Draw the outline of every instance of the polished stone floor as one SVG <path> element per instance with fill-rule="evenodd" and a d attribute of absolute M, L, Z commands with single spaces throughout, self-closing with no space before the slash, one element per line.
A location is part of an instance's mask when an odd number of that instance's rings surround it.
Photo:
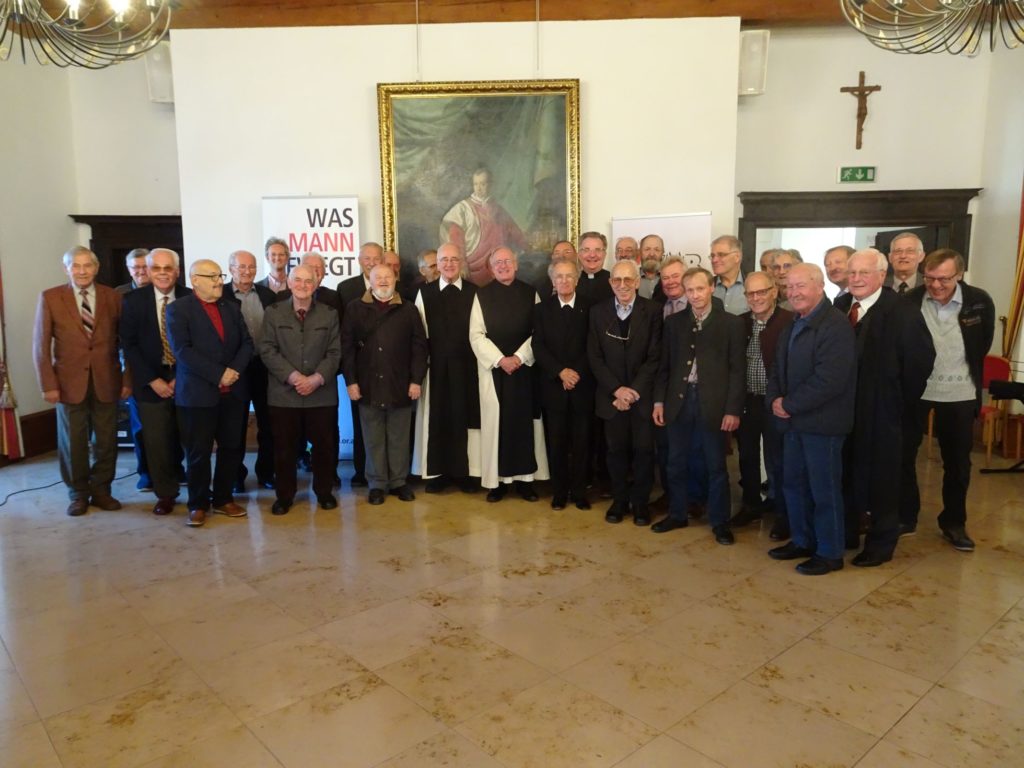
<path fill-rule="evenodd" d="M 203 529 L 187 529 L 183 512 L 157 519 L 130 475 L 114 486 L 126 509 L 67 518 L 62 487 L 16 495 L 0 511 L 0 764 L 7 768 L 146 768 L 493 767 L 755 768 L 759 766 L 996 767 L 1024 765 L 1024 477 L 974 475 L 968 528 L 979 547 L 972 555 L 954 552 L 934 528 L 940 467 L 921 452 L 925 505 L 918 535 L 903 540 L 895 561 L 880 568 L 805 578 L 767 556 L 767 530 L 741 529 L 734 548 L 716 546 L 704 524 L 663 535 L 602 521 L 603 510 L 551 512 L 546 499 L 532 505 L 511 497 L 496 505 L 455 493 L 374 507 L 345 489 L 338 510 L 324 513 L 303 502 L 284 518 L 270 517 L 271 491 L 248 494 L 248 519 L 213 518 Z M 57 481 L 56 462 L 51 456 L 0 470 L 0 494 Z M 121 455 L 120 474 L 131 472 L 128 455 Z"/>

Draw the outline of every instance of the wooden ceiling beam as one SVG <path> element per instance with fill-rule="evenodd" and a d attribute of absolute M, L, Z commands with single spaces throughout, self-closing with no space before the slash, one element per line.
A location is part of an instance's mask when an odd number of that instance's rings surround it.
<path fill-rule="evenodd" d="M 183 0 L 172 18 L 172 29 L 311 26 L 340 26 L 410 24 L 416 20 L 416 4 L 409 0 L 247 0 Z M 760 0 L 541 0 L 541 21 L 739 16 L 746 26 L 793 26 L 834 25 L 844 23 L 836 0 L 783 0 L 779 3 Z M 418 14 L 422 23 L 456 23 L 535 20 L 535 0 L 421 0 Z"/>

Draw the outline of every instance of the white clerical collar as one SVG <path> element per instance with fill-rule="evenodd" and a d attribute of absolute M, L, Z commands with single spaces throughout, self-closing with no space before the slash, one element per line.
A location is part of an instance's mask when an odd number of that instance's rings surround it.
<path fill-rule="evenodd" d="M 563 301 L 560 296 L 558 297 L 561 309 L 567 306 L 574 308 L 575 304 L 576 295 L 575 291 L 573 295 L 568 301 Z"/>
<path fill-rule="evenodd" d="M 444 290 L 448 285 L 453 285 L 461 291 L 462 287 L 462 280 L 461 276 L 457 277 L 455 280 L 450 282 L 442 276 L 439 278 L 440 284 L 440 290 Z"/>

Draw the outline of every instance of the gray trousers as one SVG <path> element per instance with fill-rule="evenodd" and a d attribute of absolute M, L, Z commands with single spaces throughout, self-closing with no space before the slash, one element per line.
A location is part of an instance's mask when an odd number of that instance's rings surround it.
<path fill-rule="evenodd" d="M 109 495 L 116 468 L 117 448 L 116 442 L 117 402 L 105 403 L 97 400 L 91 377 L 85 398 L 78 404 L 58 403 L 56 407 L 59 466 L 62 480 L 67 485 L 70 500 L 88 500 L 91 495 Z M 90 464 L 90 444 L 94 458 Z"/>
<path fill-rule="evenodd" d="M 358 402 L 359 411 L 366 453 L 366 478 L 370 489 L 390 490 L 406 484 L 411 462 L 409 442 L 412 406 L 380 408 Z"/>
<path fill-rule="evenodd" d="M 135 401 L 143 427 L 142 433 L 149 472 L 155 495 L 159 498 L 176 498 L 180 490 L 178 479 L 181 468 L 181 442 L 179 436 L 174 399 L 172 397 L 156 402 Z"/>

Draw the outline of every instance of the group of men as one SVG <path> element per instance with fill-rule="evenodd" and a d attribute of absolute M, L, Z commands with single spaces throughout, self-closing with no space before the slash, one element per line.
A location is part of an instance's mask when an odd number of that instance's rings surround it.
<path fill-rule="evenodd" d="M 133 273 L 133 288 L 123 295 L 95 283 L 97 257 L 81 246 L 64 255 L 69 284 L 48 290 L 40 298 L 34 346 L 43 397 L 57 404 L 61 473 L 69 488 L 72 515 L 120 506 L 110 493 L 114 462 L 113 418 L 117 400 L 132 391 L 157 515 L 174 508 L 185 455 L 189 525 L 201 526 L 210 511 L 237 517 L 247 514 L 232 496 L 245 488 L 244 442 L 250 401 L 258 426 L 257 482 L 276 491 L 273 514 L 287 514 L 297 494 L 296 468 L 309 444 L 314 493 L 321 508 L 336 507 L 338 443 L 336 377 L 342 374 L 353 407 L 355 485 L 368 484 L 370 504 L 413 499 L 409 473 L 424 478 L 427 493 L 485 488 L 487 502 L 500 502 L 511 489 L 528 502 L 539 499 L 535 481 L 551 479 L 552 509 L 589 508 L 588 488 L 608 484 L 607 522 L 632 521 L 662 534 L 683 527 L 704 511 L 716 542 L 732 545 L 736 529 L 775 511 L 773 559 L 800 559 L 797 571 L 818 576 L 844 567 L 843 549 L 860 549 L 852 564 L 869 567 L 891 560 L 899 537 L 915 532 L 920 505 L 914 465 L 927 414 L 932 410 L 945 468 L 940 529 L 957 550 L 974 549 L 965 529 L 973 423 L 981 395 L 981 365 L 994 333 L 994 308 L 988 294 L 963 282 L 964 260 L 948 248 L 926 255 L 918 237 L 906 232 L 892 242 L 890 261 L 878 250 L 837 246 L 824 255 L 828 277 L 841 290 L 834 304 L 825 296 L 825 274 L 790 249 L 765 252 L 761 271 L 741 274 L 742 244 L 729 234 L 711 242 L 709 271 L 665 254 L 661 237 L 620 238 L 610 272 L 605 235 L 591 231 L 553 247 L 547 280 L 535 287 L 519 279 L 517 253 L 501 244 L 486 255 L 487 282 L 469 282 L 465 256 L 455 242 L 421 254 L 418 284 L 401 286 L 397 256 L 370 242 L 359 250 L 360 273 L 332 289 L 322 286 L 323 257 L 308 253 L 289 271 L 288 244 L 274 237 L 265 246 L 268 276 L 256 283 L 256 256 L 243 250 L 229 255 L 230 283 L 214 261 L 198 260 L 188 270 L 193 291 L 178 285 L 179 256 L 163 248 L 145 253 L 146 275 Z M 734 515 L 726 459 L 731 433 L 737 438 L 742 502 Z M 651 504 L 656 467 L 664 494 Z M 88 463 L 89 434 L 95 435 L 95 462 Z"/>

